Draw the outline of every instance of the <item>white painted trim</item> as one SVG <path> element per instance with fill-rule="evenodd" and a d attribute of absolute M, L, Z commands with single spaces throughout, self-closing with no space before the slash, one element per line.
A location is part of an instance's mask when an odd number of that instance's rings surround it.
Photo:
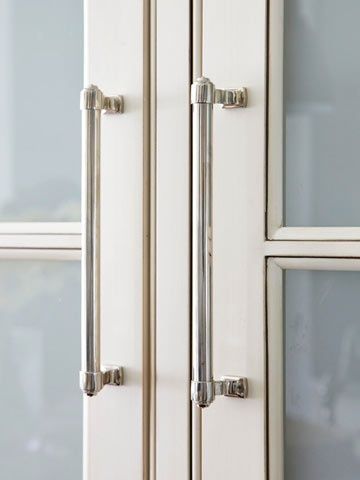
<path fill-rule="evenodd" d="M 81 250 L 81 235 L 51 234 L 0 234 L 0 249 L 54 249 Z"/>
<path fill-rule="evenodd" d="M 278 258 L 272 259 L 276 264 L 276 265 L 284 270 L 286 269 L 307 270 L 331 270 L 354 271 L 360 270 L 360 259 L 326 258 Z"/>
<path fill-rule="evenodd" d="M 268 429 L 268 452 L 269 480 L 283 480 L 284 474 L 284 447 L 283 424 L 283 376 L 282 372 L 283 358 L 283 304 L 282 300 L 283 282 L 283 272 L 275 259 L 270 259 L 267 264 L 267 337 L 268 359 L 268 401 L 267 405 Z"/>
<path fill-rule="evenodd" d="M 191 471 L 192 473 L 191 480 L 203 480 L 202 469 L 203 463 L 203 459 L 202 442 L 203 444 L 202 432 L 203 428 L 202 423 L 202 409 L 192 404 L 191 433 L 192 431 L 192 460 Z"/>
<path fill-rule="evenodd" d="M 274 240 L 360 240 L 360 227 L 285 227 L 283 216 L 283 97 L 283 53 L 284 31 L 284 0 L 270 0 L 269 5 L 269 21 L 268 66 L 268 128 L 267 175 L 267 238 Z"/>
<path fill-rule="evenodd" d="M 200 77 L 208 75 L 204 70 L 204 0 L 193 0 L 192 5 L 191 19 L 192 27 L 192 59 L 192 77 L 191 81 L 193 82 Z M 191 467 L 191 480 L 203 480 L 203 438 L 202 409 L 192 405 L 191 410 L 191 444 L 192 448 L 191 455 L 192 462 Z M 192 142 L 192 132 L 190 141 Z M 190 217 L 189 224 L 191 219 Z"/>
<path fill-rule="evenodd" d="M 16 249 L 12 248 L 10 249 L 0 249 L 0 261 L 5 260 L 40 260 L 63 261 L 81 261 L 81 254 L 79 250 L 40 249 Z"/>
<path fill-rule="evenodd" d="M 125 385 L 120 388 L 104 388 L 99 395 L 86 401 L 83 460 L 84 458 L 84 480 L 109 480 L 146 478 L 147 453 L 145 449 L 144 418 L 148 414 L 143 406 L 147 404 L 143 366 L 144 329 L 147 325 L 147 306 L 144 300 L 144 292 L 148 290 L 146 263 L 144 256 L 145 237 L 147 228 L 143 200 L 144 182 L 148 181 L 147 172 L 147 128 L 148 100 L 147 74 L 144 63 L 144 51 L 148 40 L 144 35 L 144 27 L 148 20 L 146 9 L 149 2 L 108 0 L 104 2 L 93 0 L 85 0 L 85 31 L 85 84 L 94 83 L 108 95 L 123 94 L 125 99 L 124 115 L 103 115 L 101 137 L 101 178 L 102 188 L 101 209 L 101 350 L 102 361 L 125 366 Z"/>
<path fill-rule="evenodd" d="M 271 239 L 274 240 L 328 240 L 360 240 L 360 227 L 282 227 L 275 230 L 273 230 Z"/>
<path fill-rule="evenodd" d="M 267 437 L 269 468 L 269 480 L 283 480 L 284 476 L 283 466 L 284 462 L 283 414 L 283 289 L 283 273 L 285 269 L 308 270 L 327 270 L 360 271 L 360 259 L 318 258 L 274 258 L 268 260 L 267 267 L 267 335 L 268 357 L 268 426 Z"/>
<path fill-rule="evenodd" d="M 241 477 L 251 480 L 264 480 L 265 476 L 265 307 L 265 268 L 263 254 L 264 233 L 265 180 L 266 58 L 266 1 L 227 0 L 221 3 L 231 15 L 221 15 L 219 0 L 208 0 L 204 2 L 203 55 L 204 72 L 218 88 L 244 86 L 248 88 L 249 100 L 248 109 L 225 110 L 214 106 L 213 160 L 213 340 L 214 378 L 229 374 L 245 375 L 249 380 L 249 399 L 242 401 L 220 397 L 208 408 L 202 410 L 202 475 L 205 480 L 235 478 L 241 464 Z M 239 15 L 234 12 L 245 12 Z"/>
<path fill-rule="evenodd" d="M 156 153 L 156 294 L 156 479 L 186 480 L 190 479 L 190 346 L 189 342 L 190 316 L 190 220 L 189 216 L 190 208 L 190 164 L 189 160 L 190 140 L 190 107 L 189 90 L 190 63 L 189 59 L 190 29 L 190 3 L 182 0 L 157 0 L 157 60 Z"/>
<path fill-rule="evenodd" d="M 0 222 L 0 234 L 34 234 L 38 235 L 43 234 L 50 235 L 48 234 L 65 235 L 81 235 L 81 222 Z"/>
<path fill-rule="evenodd" d="M 341 242 L 335 241 L 330 241 L 326 242 L 322 241 L 307 241 L 305 242 L 300 240 L 298 241 L 266 241 L 264 244 L 264 255 L 270 257 L 284 256 L 313 257 L 346 257 L 351 258 L 356 257 L 360 257 L 360 242 L 354 241 Z"/>
<path fill-rule="evenodd" d="M 193 0 L 192 5 L 192 27 L 193 25 L 192 34 L 192 81 L 194 81 L 200 77 L 204 74 L 203 69 L 203 34 L 204 36 L 203 27 L 203 10 L 204 6 L 203 4 L 203 0 Z"/>
<path fill-rule="evenodd" d="M 268 67 L 268 137 L 267 164 L 268 173 L 267 198 L 267 232 L 268 238 L 273 238 L 274 234 L 283 225 L 283 44 L 284 14 L 284 0 L 272 0 L 269 4 L 269 22 Z"/>
<path fill-rule="evenodd" d="M 157 55 L 157 1 L 150 1 L 148 5 L 150 9 L 149 18 L 149 30 L 147 33 L 147 39 L 143 42 L 149 41 L 148 54 L 144 47 L 144 56 L 149 55 L 149 96 L 150 100 L 149 105 L 149 123 L 147 126 L 149 130 L 149 182 L 143 182 L 149 184 L 149 192 L 147 192 L 149 200 L 149 210 L 147 213 L 147 219 L 149 223 L 149 261 L 148 268 L 149 276 L 148 280 L 149 298 L 149 303 L 148 307 L 149 315 L 149 319 L 148 332 L 144 332 L 147 336 L 146 340 L 149 351 L 148 359 L 144 354 L 143 358 L 143 365 L 144 375 L 148 374 L 149 378 L 148 381 L 149 393 L 147 398 L 148 420 L 148 426 L 149 430 L 147 439 L 149 452 L 148 459 L 148 480 L 156 480 L 156 454 L 157 450 L 156 437 L 156 329 L 156 292 L 157 286 L 156 279 L 156 237 L 157 229 L 156 206 L 156 143 L 157 139 L 156 135 L 157 93 Z M 148 368 L 144 364 L 146 361 L 150 362 Z M 144 441 L 144 448 L 146 448 L 146 441 Z M 146 382 L 144 382 L 144 390 L 146 387 Z M 144 68 L 146 60 L 144 57 Z"/>

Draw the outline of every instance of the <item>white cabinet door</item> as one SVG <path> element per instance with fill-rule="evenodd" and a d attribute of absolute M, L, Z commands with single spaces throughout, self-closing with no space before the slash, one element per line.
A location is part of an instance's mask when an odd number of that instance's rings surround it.
<path fill-rule="evenodd" d="M 264 249 L 265 227 L 264 219 L 265 189 L 266 2 L 224 1 L 220 7 L 217 1 L 193 2 L 193 10 L 181 2 L 158 2 L 157 9 L 157 306 L 156 356 L 157 366 L 157 431 L 157 478 L 209 480 L 240 475 L 248 479 L 263 479 L 265 468 L 265 320 Z M 218 88 L 248 87 L 249 104 L 247 109 L 222 110 L 220 106 L 214 106 L 213 149 L 213 240 L 214 376 L 218 379 L 225 374 L 242 375 L 249 378 L 250 395 L 247 401 L 218 397 L 211 406 L 202 410 L 191 406 L 190 395 L 191 362 L 191 126 L 190 84 L 202 74 L 210 78 Z"/>
<path fill-rule="evenodd" d="M 140 2 L 97 2 L 88 0 L 85 11 L 86 27 L 85 84 L 95 83 L 108 95 L 123 94 L 125 98 L 125 115 L 102 117 L 102 362 L 124 365 L 125 385 L 120 388 L 105 387 L 97 397 L 85 400 L 85 479 L 139 478 L 143 475 L 161 479 L 212 478 L 231 474 L 238 465 L 239 451 L 250 452 L 241 460 L 243 472 L 251 478 L 261 478 L 264 464 L 252 459 L 264 456 L 264 260 L 261 255 L 264 237 L 263 206 L 265 186 L 258 178 L 264 171 L 265 60 L 265 4 L 243 5 L 253 20 L 250 28 L 246 17 L 218 16 L 216 2 L 207 2 L 202 12 L 200 3 L 194 2 L 193 9 L 182 1 L 170 2 L 160 1 L 145 8 Z M 191 268 L 191 122 L 190 83 L 203 72 L 220 87 L 247 86 L 251 96 L 247 111 L 222 111 L 216 107 L 214 134 L 214 342 L 215 376 L 230 373 L 246 375 L 250 378 L 251 398 L 243 402 L 220 398 L 205 412 L 192 407 L 190 397 L 191 358 Z M 253 55 L 248 55 L 246 44 L 253 42 Z M 230 11 L 239 5 L 227 1 Z M 239 436 L 239 431 L 250 431 L 249 435 Z M 147 239 L 149 225 L 151 235 L 150 246 Z M 153 259 L 151 275 L 146 271 Z M 252 203 L 253 211 L 249 212 L 247 203 Z M 146 186 L 150 182 L 150 195 Z"/>
<path fill-rule="evenodd" d="M 358 3 L 325 2 L 264 0 L 254 2 L 202 0 L 192 2 L 193 9 L 158 2 L 157 125 L 157 408 L 157 478 L 187 478 L 209 480 L 241 476 L 249 480 L 331 478 L 355 478 L 359 472 L 358 400 L 359 380 L 356 372 L 358 331 L 359 209 L 357 181 L 359 165 L 359 99 L 356 79 L 360 65 L 356 54 Z M 213 213 L 212 236 L 213 292 L 213 360 L 215 380 L 225 374 L 246 376 L 250 388 L 246 401 L 219 396 L 208 408 L 200 409 L 190 405 L 191 352 L 191 284 L 191 234 L 191 164 L 192 126 L 189 93 L 191 82 L 203 74 L 219 88 L 248 87 L 248 109 L 223 110 L 214 105 L 213 146 Z M 176 26 L 165 21 L 177 17 Z M 190 56 L 186 55 L 184 44 L 189 45 Z M 184 18 L 188 19 L 189 30 L 183 26 Z M 188 90 L 182 88 L 187 80 Z"/>
<path fill-rule="evenodd" d="M 0 140 L 1 185 L 0 202 L 0 379 L 4 387 L 0 402 L 0 478 L 13 480 L 28 479 L 108 480 L 149 478 L 150 416 L 150 395 L 149 382 L 151 370 L 150 334 L 150 240 L 150 148 L 150 10 L 147 2 L 128 0 L 62 0 L 25 2 L 21 0 L 0 0 L 1 100 Z M 80 354 L 80 317 L 81 277 L 80 259 L 81 239 L 80 213 L 81 117 L 79 107 L 80 90 L 83 86 L 83 55 L 84 59 L 84 87 L 95 84 L 108 96 L 122 94 L 125 99 L 124 115 L 101 114 L 101 256 L 96 258 L 101 265 L 101 359 L 103 364 L 124 366 L 124 387 L 106 386 L 97 396 L 81 398 L 78 377 Z M 84 128 L 84 136 L 93 129 L 94 121 L 88 129 Z"/>
<path fill-rule="evenodd" d="M 357 40 L 358 5 L 354 0 L 345 12 L 339 1 L 332 0 L 330 10 L 324 2 L 224 0 L 221 5 L 215 0 L 138 2 L 107 0 L 101 3 L 87 0 L 85 11 L 86 39 L 85 84 L 96 83 L 107 95 L 124 94 L 125 115 L 103 117 L 102 158 L 102 356 L 104 362 L 124 365 L 125 385 L 120 388 L 107 387 L 95 398 L 85 400 L 85 480 L 130 478 L 214 480 L 242 476 L 248 480 L 330 478 L 355 478 L 359 448 L 357 410 L 359 383 L 353 367 L 357 358 L 357 288 L 360 252 L 357 199 L 358 115 L 357 62 L 350 53 Z M 192 405 L 190 387 L 192 364 L 192 258 L 192 128 L 190 84 L 203 74 L 219 88 L 248 88 L 247 109 L 224 109 L 214 105 L 213 146 L 213 218 L 212 231 L 213 295 L 213 363 L 215 380 L 226 374 L 247 377 L 250 391 L 246 400 L 219 396 L 204 410 Z M 351 96 L 338 95 L 343 84 Z"/>
<path fill-rule="evenodd" d="M 268 176 L 267 225 L 268 240 L 265 245 L 267 260 L 267 315 L 266 322 L 267 344 L 267 415 L 268 479 L 305 480 L 316 478 L 349 479 L 358 477 L 360 470 L 359 453 L 359 380 L 357 372 L 357 349 L 359 330 L 359 209 L 357 180 L 359 167 L 359 99 L 356 79 L 360 69 L 360 63 L 356 51 L 359 35 L 356 19 L 359 13 L 359 4 L 353 0 L 344 7 L 343 2 L 289 1 L 269 1 L 268 22 L 268 142 L 267 168 Z M 340 88 L 345 94 L 340 98 Z"/>
<path fill-rule="evenodd" d="M 147 292 L 147 200 L 144 196 L 147 171 L 147 117 L 147 100 L 146 95 L 148 83 L 143 30 L 146 30 L 147 15 L 142 2 L 109 0 L 104 1 L 86 0 L 85 6 L 85 86 L 95 84 L 107 95 L 123 95 L 125 102 L 124 115 L 102 114 L 101 160 L 101 357 L 104 364 L 122 365 L 124 369 L 124 386 L 116 387 L 106 386 L 97 396 L 84 399 L 84 480 L 96 480 L 141 479 L 146 471 L 147 427 L 147 400 L 144 388 L 145 381 L 143 364 L 147 362 L 147 339 L 143 337 L 148 319 Z"/>

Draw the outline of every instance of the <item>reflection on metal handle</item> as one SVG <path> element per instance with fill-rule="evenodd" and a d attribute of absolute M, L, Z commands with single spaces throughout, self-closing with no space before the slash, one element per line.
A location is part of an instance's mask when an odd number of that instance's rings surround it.
<path fill-rule="evenodd" d="M 92 85 L 82 91 L 80 100 L 82 112 L 82 233 L 82 367 L 80 374 L 80 387 L 84 393 L 90 396 L 96 395 L 105 384 L 121 385 L 123 380 L 122 367 L 114 366 L 101 366 L 100 345 L 100 211 L 100 155 L 101 115 L 102 111 L 108 111 L 116 113 L 123 113 L 123 96 L 105 97 L 98 87 Z"/>
<path fill-rule="evenodd" d="M 191 96 L 193 119 L 192 176 L 192 304 L 192 384 L 191 389 L 193 402 L 200 407 L 207 407 L 212 403 L 216 395 L 222 395 L 240 398 L 245 398 L 247 394 L 247 382 L 245 378 L 239 377 L 223 377 L 218 381 L 214 381 L 213 375 L 212 352 L 212 135 L 213 103 L 220 103 L 225 108 L 247 107 L 247 94 L 246 89 L 218 90 L 209 79 L 202 77 L 192 85 Z"/>

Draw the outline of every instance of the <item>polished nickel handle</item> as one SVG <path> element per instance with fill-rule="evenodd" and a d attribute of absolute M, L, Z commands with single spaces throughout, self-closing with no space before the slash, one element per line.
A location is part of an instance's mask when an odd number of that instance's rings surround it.
<path fill-rule="evenodd" d="M 80 389 L 89 396 L 95 396 L 106 384 L 119 385 L 123 384 L 123 374 L 122 367 L 116 366 L 101 366 L 100 343 L 100 198 L 100 157 L 101 117 L 102 111 L 117 113 L 123 113 L 123 96 L 106 97 L 98 87 L 92 85 L 82 90 L 80 99 L 82 114 L 82 234 L 82 368 L 80 374 Z"/>
<path fill-rule="evenodd" d="M 247 92 L 245 88 L 224 90 L 216 89 L 209 79 L 203 77 L 194 82 L 191 88 L 191 98 L 193 117 L 192 178 L 192 364 L 192 377 L 191 394 L 193 402 L 200 407 L 207 407 L 212 403 L 216 395 L 222 395 L 240 398 L 247 398 L 247 378 L 230 376 L 223 377 L 218 381 L 214 381 L 213 374 L 212 333 L 212 135 L 213 103 L 223 104 L 223 108 L 247 107 Z"/>

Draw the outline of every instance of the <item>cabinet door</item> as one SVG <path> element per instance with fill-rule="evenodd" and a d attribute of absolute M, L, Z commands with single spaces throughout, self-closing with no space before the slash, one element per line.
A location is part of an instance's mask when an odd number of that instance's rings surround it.
<path fill-rule="evenodd" d="M 359 99 L 355 78 L 360 65 L 356 51 L 359 35 L 356 20 L 360 6 L 353 0 L 344 4 L 336 0 L 330 2 L 274 0 L 268 3 L 268 156 L 267 241 L 265 245 L 265 256 L 272 257 L 267 260 L 267 408 L 268 479 L 278 479 L 355 478 L 360 472 L 358 457 L 358 409 L 357 344 L 359 321 L 357 298 L 359 261 L 359 218 L 357 178 L 360 145 L 357 132 Z M 338 93 L 340 88 L 346 93 L 341 101 Z"/>
<path fill-rule="evenodd" d="M 356 26 L 359 5 L 354 1 L 345 6 L 336 0 L 329 2 L 276 0 L 252 2 L 230 0 L 222 1 L 194 1 L 189 15 L 190 36 L 177 25 L 176 35 L 167 37 L 169 26 L 161 22 L 161 11 L 171 19 L 176 7 L 158 8 L 158 35 L 172 39 L 179 75 L 186 70 L 187 58 L 180 46 L 188 41 L 190 54 L 189 86 L 201 74 L 211 79 L 217 88 L 248 87 L 248 109 L 228 110 L 213 106 L 213 218 L 211 235 L 213 276 L 213 370 L 215 380 L 225 374 L 248 377 L 248 399 L 240 400 L 220 396 L 207 408 L 190 407 L 191 352 L 191 306 L 194 300 L 190 290 L 197 278 L 191 277 L 192 239 L 191 214 L 191 149 L 193 128 L 189 96 L 174 81 L 166 83 L 165 72 L 171 61 L 159 36 L 158 40 L 157 171 L 157 347 L 158 396 L 157 425 L 160 433 L 157 454 L 159 473 L 169 472 L 172 460 L 183 469 L 173 471 L 174 478 L 213 479 L 241 476 L 250 480 L 278 479 L 353 478 L 358 471 L 357 399 L 359 382 L 356 374 L 357 302 L 356 292 L 360 257 L 357 195 L 358 117 Z M 169 448 L 171 424 L 180 440 L 177 449 Z M 170 398 L 176 403 L 176 415 L 168 402 Z M 188 424 L 191 428 L 190 440 L 186 444 Z M 190 106 L 186 112 L 179 97 Z M 345 98 L 338 94 L 345 85 Z"/>
<path fill-rule="evenodd" d="M 95 83 L 107 96 L 123 94 L 125 106 L 123 115 L 102 114 L 101 125 L 101 356 L 102 363 L 124 366 L 124 385 L 120 387 L 107 386 L 94 397 L 84 397 L 84 479 L 91 480 L 141 479 L 146 471 L 147 443 L 147 402 L 144 386 L 147 378 L 144 374 L 143 365 L 147 365 L 147 340 L 143 338 L 147 317 L 147 232 L 147 200 L 144 196 L 147 171 L 147 115 L 146 106 L 147 78 L 144 31 L 146 27 L 147 15 L 143 2 L 108 0 L 102 2 L 86 0 L 85 7 L 85 86 Z"/>
<path fill-rule="evenodd" d="M 183 2 L 157 2 L 157 45 L 156 206 L 157 223 L 156 276 L 157 285 L 156 308 L 156 434 L 157 442 L 156 465 L 157 479 L 205 479 L 232 478 L 234 474 L 257 480 L 264 478 L 265 460 L 265 344 L 264 264 L 265 144 L 266 2 L 224 1 L 219 11 L 219 2 L 209 0 L 192 2 L 191 8 Z M 218 88 L 248 87 L 249 104 L 247 109 L 224 110 L 214 105 L 213 146 L 213 359 L 215 379 L 227 374 L 248 376 L 250 392 L 247 400 L 218 397 L 210 407 L 202 409 L 191 405 L 191 315 L 192 295 L 191 260 L 193 253 L 191 243 L 193 231 L 191 214 L 192 196 L 192 128 L 190 94 L 191 83 L 202 75 L 209 77 Z"/>
<path fill-rule="evenodd" d="M 0 0 L 1 99 L 0 142 L 0 317 L 1 329 L 0 376 L 4 387 L 1 397 L 1 432 L 0 477 L 15 480 L 26 478 L 31 479 L 108 480 L 149 478 L 150 434 L 150 284 L 150 185 L 150 2 L 107 0 L 36 0 L 29 2 L 18 0 Z M 86 278 L 81 276 L 80 257 L 82 231 L 79 218 L 88 214 L 86 209 L 81 212 L 81 177 L 81 116 L 79 106 L 80 89 L 96 84 L 107 96 L 122 94 L 125 99 L 124 115 L 101 114 L 102 138 L 87 143 L 101 149 L 101 175 L 88 176 L 100 181 L 101 222 L 100 227 L 101 251 L 96 253 L 95 264 L 100 264 L 101 280 L 101 359 L 103 364 L 120 365 L 124 368 L 124 387 L 107 386 L 95 396 L 83 398 L 79 387 L 80 343 L 81 294 Z M 83 130 L 84 139 L 100 122 L 88 123 Z"/>
<path fill-rule="evenodd" d="M 265 178 L 266 47 L 266 1 L 251 2 L 228 0 L 222 3 L 221 14 L 215 0 L 203 1 L 203 16 L 202 74 L 211 79 L 217 88 L 233 88 L 246 87 L 248 91 L 248 108 L 228 110 L 214 105 L 213 148 L 213 358 L 214 378 L 218 380 L 224 375 L 237 375 L 247 377 L 249 389 L 248 398 L 243 400 L 218 396 L 211 406 L 202 410 L 202 423 L 201 467 L 201 479 L 231 478 L 235 473 L 251 480 L 264 479 L 265 463 L 265 354 L 264 331 L 265 310 L 264 297 L 264 260 L 262 253 L 264 240 Z"/>
<path fill-rule="evenodd" d="M 250 479 L 263 479 L 265 464 L 265 346 L 264 261 L 265 149 L 266 2 L 243 2 L 228 0 L 222 3 L 220 12 L 218 1 L 192 2 L 191 9 L 179 2 L 157 2 L 157 178 L 157 263 L 156 392 L 157 396 L 156 423 L 157 446 L 156 465 L 157 478 L 198 479 L 230 478 L 236 473 Z M 191 206 L 192 201 L 191 148 L 193 142 L 190 95 L 191 82 L 202 75 L 209 77 L 218 88 L 248 87 L 249 104 L 247 109 L 224 110 L 214 105 L 213 149 L 213 357 L 215 378 L 228 374 L 248 376 L 250 392 L 247 401 L 218 397 L 210 407 L 203 409 L 192 406 L 190 389 L 191 371 L 191 306 L 194 299 L 191 294 L 192 233 Z M 176 70 L 176 77 L 168 73 Z"/>

